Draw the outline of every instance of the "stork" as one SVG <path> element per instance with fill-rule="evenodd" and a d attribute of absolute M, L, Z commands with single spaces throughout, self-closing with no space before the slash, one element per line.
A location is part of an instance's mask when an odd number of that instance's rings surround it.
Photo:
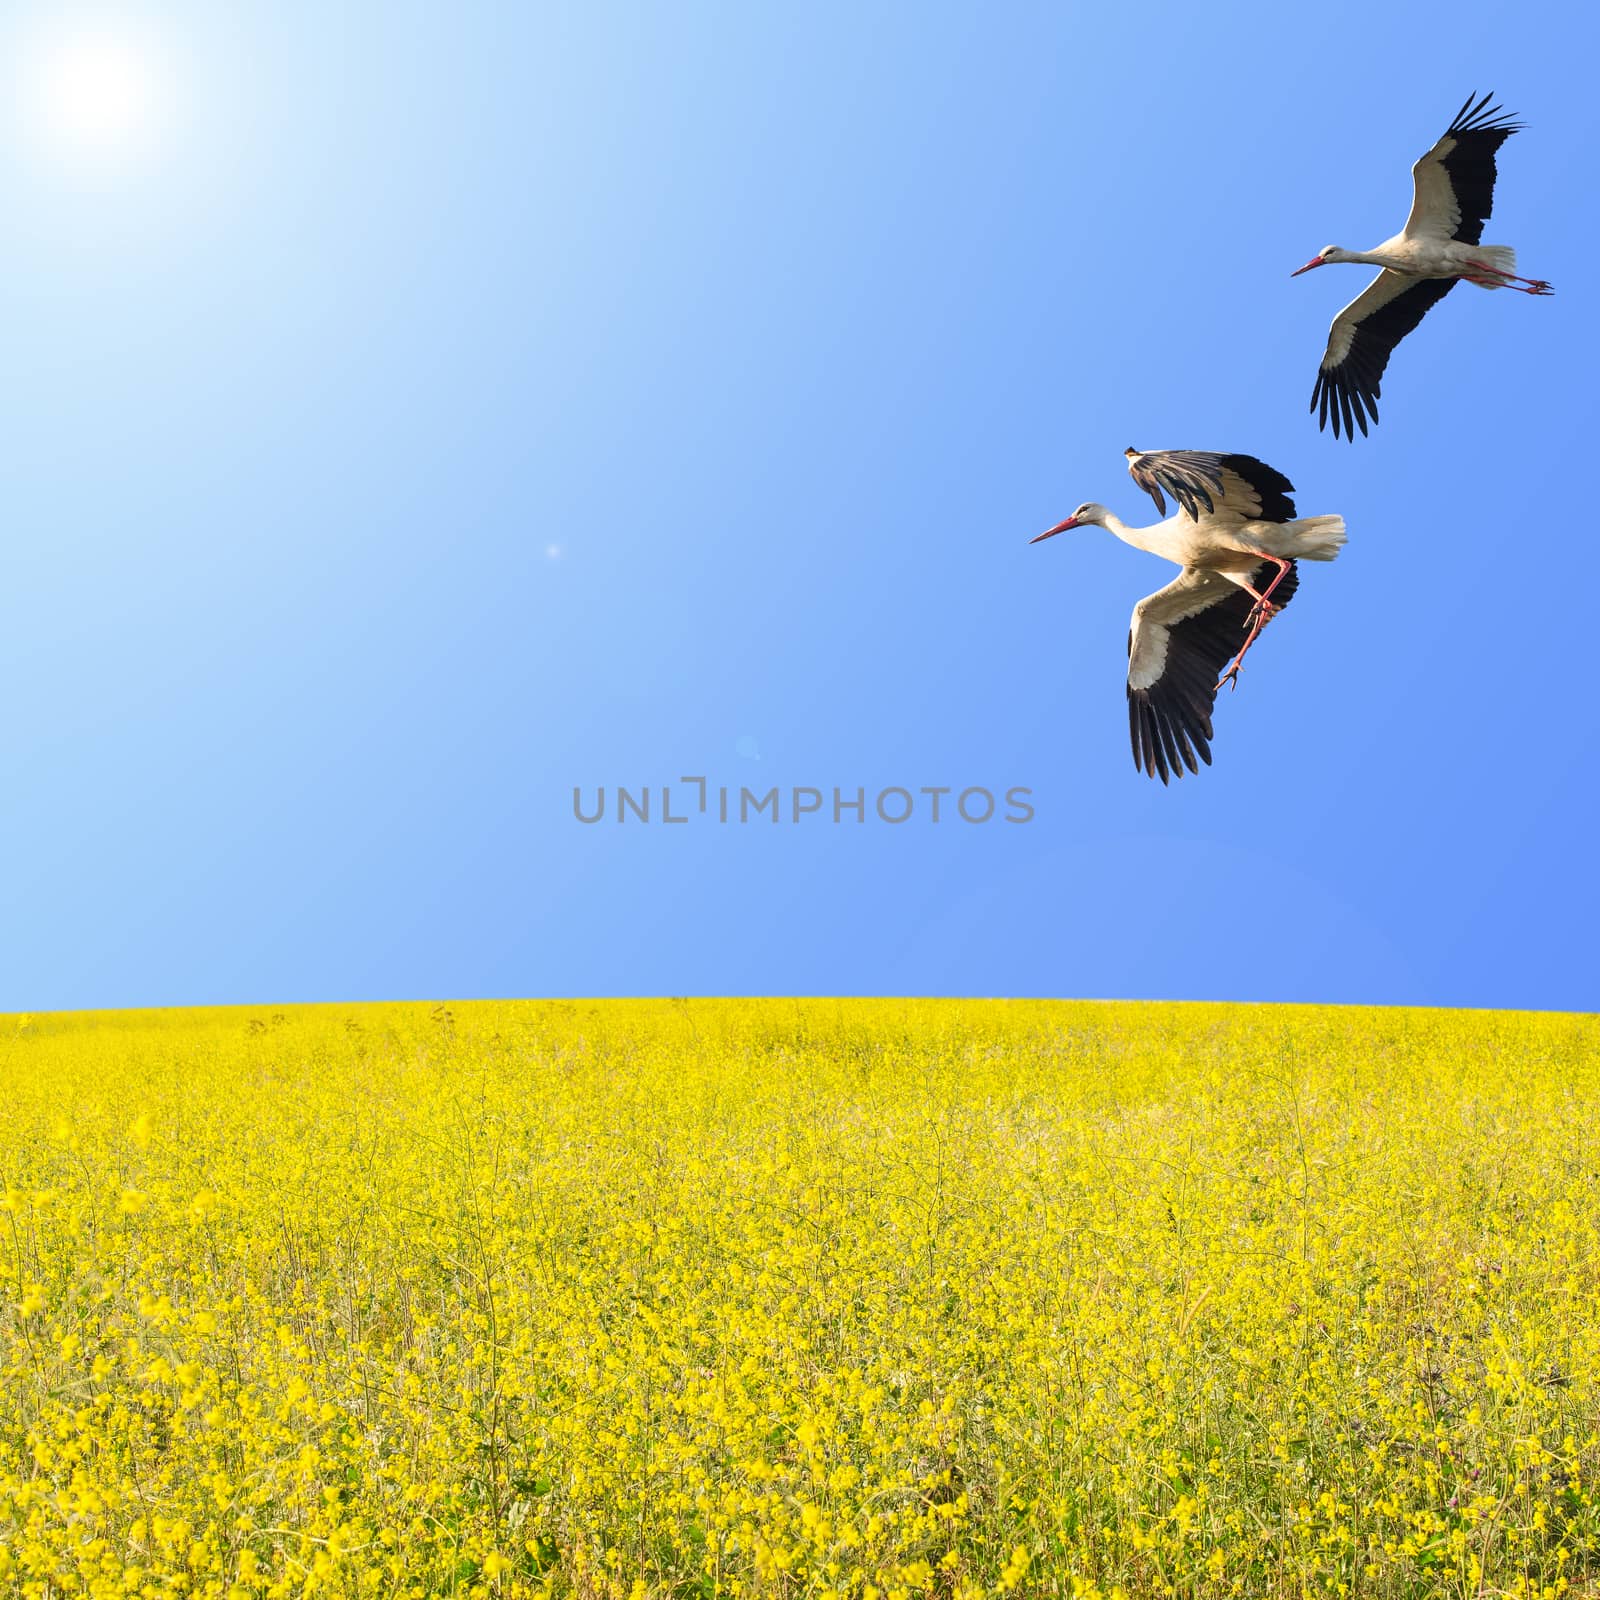
<path fill-rule="evenodd" d="M 1331 418 L 1334 433 L 1353 440 L 1356 426 L 1366 436 L 1369 420 L 1377 422 L 1381 379 L 1394 348 L 1461 279 L 1485 289 L 1512 288 L 1537 297 L 1554 292 L 1547 281 L 1516 276 L 1513 248 L 1479 243 L 1492 206 L 1498 148 L 1522 125 L 1488 104 L 1492 94 L 1477 100 L 1470 95 L 1444 134 L 1413 167 L 1414 200 L 1403 231 L 1366 252 L 1327 246 L 1291 276 L 1331 263 L 1365 263 L 1383 269 L 1362 293 L 1340 310 L 1333 322 L 1310 403 L 1324 429 Z"/>
<path fill-rule="evenodd" d="M 1130 527 L 1103 506 L 1091 501 L 1029 542 L 1035 543 L 1081 525 L 1101 525 L 1123 542 L 1173 561 L 1182 569 L 1176 579 L 1134 606 L 1129 635 L 1127 694 L 1134 765 L 1164 783 L 1211 762 L 1212 710 L 1223 682 L 1234 686 L 1244 657 L 1268 620 L 1292 599 L 1298 585 L 1297 560 L 1333 560 L 1346 541 L 1343 518 L 1334 514 L 1297 519 L 1289 480 L 1253 456 L 1195 451 L 1142 452 L 1126 450 L 1130 475 L 1166 515 L 1165 491 L 1179 503 L 1175 515 L 1147 529 Z M 1217 674 L 1232 657 L 1232 666 L 1219 681 Z"/>

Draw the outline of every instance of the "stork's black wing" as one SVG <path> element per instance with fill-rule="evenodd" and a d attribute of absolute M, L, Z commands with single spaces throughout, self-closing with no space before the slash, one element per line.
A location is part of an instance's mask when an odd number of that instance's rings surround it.
<path fill-rule="evenodd" d="M 1255 602 L 1251 594 L 1217 572 L 1188 567 L 1171 583 L 1135 606 L 1129 637 L 1128 705 L 1134 766 L 1167 784 L 1170 777 L 1198 772 L 1197 760 L 1211 764 L 1212 715 L 1220 673 L 1245 645 Z M 1298 575 L 1293 562 L 1271 598 L 1275 607 L 1287 604 L 1297 589 Z M 1276 569 L 1265 562 L 1247 577 L 1259 593 Z"/>
<path fill-rule="evenodd" d="M 1140 452 L 1131 448 L 1125 452 L 1134 482 L 1151 496 L 1161 514 L 1167 509 L 1161 491 L 1169 492 L 1187 514 L 1196 521 L 1207 515 L 1252 520 L 1283 522 L 1294 519 L 1293 486 L 1286 477 L 1258 459 L 1244 454 L 1183 450 Z"/>
<path fill-rule="evenodd" d="M 1214 509 L 1215 499 L 1222 491 L 1221 455 L 1214 452 L 1183 450 L 1140 452 L 1130 447 L 1126 452 L 1129 472 L 1136 485 L 1151 496 L 1160 514 L 1165 515 L 1167 509 L 1163 490 L 1171 494 L 1185 512 L 1195 519 Z"/>
<path fill-rule="evenodd" d="M 1489 104 L 1492 94 L 1475 101 L 1470 95 L 1451 124 L 1432 148 L 1413 166 L 1414 200 L 1404 231 L 1406 237 L 1446 238 L 1470 244 L 1480 243 L 1484 223 L 1490 215 L 1497 172 L 1495 156 L 1503 142 L 1524 125 Z"/>
<path fill-rule="evenodd" d="M 1370 422 L 1377 423 L 1382 377 L 1395 346 L 1418 326 L 1425 314 L 1456 285 L 1456 278 L 1418 279 L 1384 269 L 1367 288 L 1335 316 L 1312 395 L 1311 410 L 1319 413 L 1319 428 L 1325 428 L 1331 419 L 1336 438 L 1340 433 L 1353 440 L 1356 427 L 1366 436 Z"/>

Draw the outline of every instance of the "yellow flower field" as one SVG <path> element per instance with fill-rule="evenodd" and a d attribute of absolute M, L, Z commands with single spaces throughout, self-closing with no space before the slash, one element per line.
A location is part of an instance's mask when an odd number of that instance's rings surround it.
<path fill-rule="evenodd" d="M 658 1001 L 240 1009 L 0 1018 L 0 1595 L 123 1596 L 933 1595 L 1561 1595 L 1594 1591 L 1600 1543 L 1600 1020 L 1570 1016 L 1303 1008 L 985 1002 Z"/>

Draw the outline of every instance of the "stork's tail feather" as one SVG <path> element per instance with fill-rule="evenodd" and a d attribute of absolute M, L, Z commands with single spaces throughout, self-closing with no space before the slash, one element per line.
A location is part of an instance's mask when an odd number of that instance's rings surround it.
<path fill-rule="evenodd" d="M 1486 245 L 1473 246 L 1472 259 L 1497 270 L 1508 278 L 1515 276 L 1516 262 L 1516 251 L 1510 247 Z M 1467 280 L 1488 290 L 1506 286 L 1503 282 L 1474 276 Z"/>
<path fill-rule="evenodd" d="M 1300 519 L 1290 525 L 1294 538 L 1294 556 L 1301 559 L 1320 561 L 1332 561 L 1336 557 L 1347 541 L 1344 518 L 1338 515 L 1319 515 Z"/>

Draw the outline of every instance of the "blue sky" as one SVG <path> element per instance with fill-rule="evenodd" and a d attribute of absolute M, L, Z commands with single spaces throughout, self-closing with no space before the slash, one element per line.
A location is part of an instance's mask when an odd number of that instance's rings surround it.
<path fill-rule="evenodd" d="M 7 381 L 0 393 L 3 504 L 0 1008 L 576 994 L 927 993 L 1358 1001 L 1594 1009 L 1596 703 L 1581 478 L 1593 440 L 1592 209 L 1584 202 L 1593 95 L 1578 8 L 1188 7 L 347 4 L 9 6 L 0 27 L 13 73 L 70 27 L 140 38 L 162 63 L 162 136 L 136 159 L 98 162 L 5 126 Z M 1172 570 L 1093 529 L 1029 549 L 1027 538 L 1087 498 L 1153 521 L 1124 474 L 1123 447 L 1248 450 L 1289 474 L 1304 512 L 1341 511 L 1351 542 L 1337 564 L 1314 567 L 1218 712 L 1214 767 L 1165 791 L 1132 770 L 1122 684 L 1127 613 Z M 1493 89 L 1529 126 L 1505 147 L 1491 242 L 1510 243 L 1555 299 L 1458 289 L 1395 355 L 1375 436 L 1351 447 L 1319 433 L 1305 411 L 1329 318 L 1366 280 L 1358 267 L 1288 276 L 1326 242 L 1368 248 L 1404 221 L 1410 167 L 1471 89 Z M 735 788 L 1029 787 L 1030 823 L 577 824 L 572 788 L 663 786 L 692 773 Z"/>

